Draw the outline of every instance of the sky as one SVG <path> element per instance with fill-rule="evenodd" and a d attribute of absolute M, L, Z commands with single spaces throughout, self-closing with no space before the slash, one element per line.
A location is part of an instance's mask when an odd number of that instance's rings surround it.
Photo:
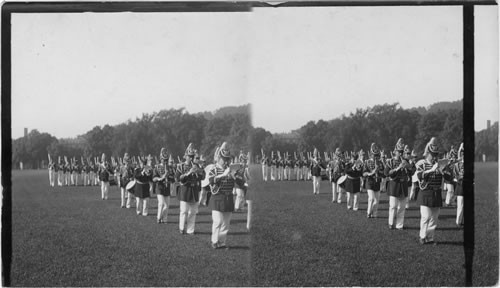
<path fill-rule="evenodd" d="M 141 13 L 15 14 L 12 18 L 12 137 L 22 137 L 24 127 L 49 133 L 58 138 L 74 137 L 85 133 L 95 126 L 114 125 L 163 109 L 184 107 L 191 113 L 216 110 L 221 107 L 251 103 L 253 124 L 275 133 L 297 129 L 311 120 L 329 120 L 354 111 L 379 104 L 399 102 L 403 108 L 427 106 L 440 101 L 455 101 L 463 98 L 462 48 L 462 10 L 460 6 L 401 7 L 255 8 L 252 12 L 222 13 Z M 498 11 L 496 7 L 476 7 L 476 130 L 485 129 L 487 120 L 498 121 Z"/>

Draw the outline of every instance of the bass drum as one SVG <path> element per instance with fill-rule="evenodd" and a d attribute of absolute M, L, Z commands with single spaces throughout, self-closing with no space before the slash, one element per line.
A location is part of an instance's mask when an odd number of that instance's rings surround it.
<path fill-rule="evenodd" d="M 133 180 L 129 182 L 128 183 L 126 186 L 126 190 L 132 193 L 133 193 L 133 190 L 136 184 L 136 182 L 137 181 Z"/>

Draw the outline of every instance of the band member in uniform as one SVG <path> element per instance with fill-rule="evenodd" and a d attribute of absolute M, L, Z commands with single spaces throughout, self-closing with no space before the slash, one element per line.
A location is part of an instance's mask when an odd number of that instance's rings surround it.
<path fill-rule="evenodd" d="M 63 186 L 64 182 L 64 164 L 60 156 L 58 156 L 58 160 L 57 171 L 58 169 L 57 178 L 58 186 Z"/>
<path fill-rule="evenodd" d="M 247 165 L 248 157 L 244 153 L 240 152 L 238 159 L 240 165 L 240 168 L 236 171 L 234 175 L 236 195 L 235 208 L 235 212 L 241 212 L 244 206 L 247 187 L 247 182 L 249 177 L 248 172 Z"/>
<path fill-rule="evenodd" d="M 193 235 L 195 231 L 195 222 L 198 211 L 199 194 L 201 190 L 201 180 L 204 179 L 205 171 L 199 168 L 193 161 L 196 153 L 191 142 L 185 152 L 185 162 L 178 166 L 175 176 L 176 180 L 181 183 L 178 196 L 180 204 L 179 230 L 181 234 L 186 234 Z M 187 220 L 187 227 L 185 228 Z"/>
<path fill-rule="evenodd" d="M 94 183 L 93 185 L 96 186 L 100 185 L 99 184 L 99 170 L 100 170 L 99 168 L 100 166 L 97 160 L 97 156 L 96 158 L 94 168 L 94 176 L 95 174 Z"/>
<path fill-rule="evenodd" d="M 452 206 L 453 201 L 455 197 L 454 184 L 453 180 L 449 181 L 445 179 L 444 180 L 444 186 L 446 191 L 445 206 L 446 207 Z M 453 146 L 452 146 L 448 154 L 448 160 L 452 161 L 453 162 L 457 162 L 457 153 Z"/>
<path fill-rule="evenodd" d="M 311 173 L 313 180 L 313 194 L 317 195 L 317 193 L 318 195 L 320 190 L 321 174 L 321 169 L 326 169 L 321 161 L 321 159 L 319 153 L 315 147 L 313 154 L 315 158 L 312 158 L 311 167 Z"/>
<path fill-rule="evenodd" d="M 302 170 L 302 174 L 301 176 L 303 181 L 305 181 L 307 180 L 308 170 L 309 164 L 308 166 L 307 160 L 303 154 L 301 157 Z"/>
<path fill-rule="evenodd" d="M 160 152 L 160 159 L 161 163 L 157 164 L 154 171 L 153 177 L 153 181 L 157 183 L 157 192 L 158 206 L 157 223 L 167 223 L 168 210 L 170 203 L 170 184 L 175 181 L 175 170 L 171 169 L 167 162 L 169 158 L 166 148 L 162 148 Z"/>
<path fill-rule="evenodd" d="M 462 187 L 464 172 L 464 150 L 462 142 L 458 151 L 458 162 L 453 165 L 453 175 L 455 179 L 456 185 L 455 193 L 457 201 L 457 206 L 456 225 L 459 227 L 463 226 L 463 208 L 464 204 L 463 197 L 463 185 Z"/>
<path fill-rule="evenodd" d="M 280 152 L 278 151 L 277 168 L 278 178 L 277 180 L 279 181 L 283 181 L 284 175 L 284 161 L 282 157 L 281 156 Z"/>
<path fill-rule="evenodd" d="M 134 169 L 134 176 L 136 184 L 133 189 L 136 201 L 136 214 L 146 216 L 148 215 L 148 202 L 150 195 L 152 191 L 151 185 L 153 173 L 152 160 L 152 156 L 141 158 L 139 160 L 139 166 Z"/>
<path fill-rule="evenodd" d="M 360 178 L 360 192 L 366 192 L 365 183 L 365 177 L 362 175 Z M 358 160 L 360 160 L 363 164 L 363 166 L 366 159 L 365 158 L 365 152 L 361 149 L 358 154 Z"/>
<path fill-rule="evenodd" d="M 277 177 L 277 160 L 275 154 L 274 156 L 274 151 L 271 151 L 271 179 L 272 181 L 276 181 Z"/>
<path fill-rule="evenodd" d="M 263 149 L 261 149 L 261 153 L 262 157 L 261 161 L 262 167 L 262 171 L 263 179 L 264 181 L 268 181 L 268 170 L 269 160 L 264 153 Z"/>
<path fill-rule="evenodd" d="M 106 159 L 105 153 L 102 154 L 101 162 L 99 166 L 99 180 L 101 183 L 101 194 L 102 200 L 106 200 L 108 199 L 109 187 L 110 186 L 109 181 L 109 176 L 113 174 L 112 173 L 111 168 L 109 163 Z"/>
<path fill-rule="evenodd" d="M 417 162 L 416 166 L 419 185 L 421 190 L 418 195 L 417 202 L 420 206 L 421 219 L 420 224 L 419 242 L 422 244 L 427 244 L 434 243 L 434 233 L 437 226 L 439 213 L 442 206 L 441 184 L 443 178 L 450 180 L 452 177 L 448 170 L 449 166 L 448 165 L 444 166 L 439 165 L 438 159 L 439 149 L 437 140 L 434 136 L 425 147 L 424 155 L 424 159 Z"/>
<path fill-rule="evenodd" d="M 382 177 L 380 191 L 382 193 L 387 192 L 387 189 L 388 179 L 389 178 L 385 177 L 383 179 Z M 384 172 L 387 160 L 387 156 L 384 150 L 383 149 L 380 153 L 380 159 L 383 166 Z M 384 174 L 385 176 L 385 171 Z"/>
<path fill-rule="evenodd" d="M 363 170 L 363 161 L 359 159 L 361 154 L 361 150 L 358 154 L 355 153 L 351 155 L 351 162 L 345 165 L 345 173 L 347 176 L 345 183 L 344 188 L 347 193 L 347 209 L 353 209 L 353 211 L 357 211 L 359 207 L 359 194 L 361 187 L 361 178 Z"/>
<path fill-rule="evenodd" d="M 330 170 L 330 180 L 332 184 L 332 201 L 333 203 L 338 201 L 337 196 L 339 189 L 337 182 L 340 177 L 342 176 L 344 169 L 343 164 L 341 160 L 341 153 L 342 155 L 340 148 L 337 147 L 330 163 L 329 172 Z M 340 200 L 340 196 L 338 199 Z"/>
<path fill-rule="evenodd" d="M 126 189 L 126 185 L 132 180 L 133 176 L 133 170 L 130 164 L 130 160 L 129 155 L 128 153 L 125 153 L 122 161 L 123 161 L 121 166 L 119 176 L 120 174 L 120 179 L 121 201 L 121 208 L 125 207 L 130 208 L 130 202 L 132 197 L 128 191 Z"/>
<path fill-rule="evenodd" d="M 408 162 L 407 168 L 408 176 L 407 182 L 408 188 L 408 197 L 406 201 L 405 208 L 407 210 L 410 206 L 410 201 L 412 194 L 412 177 L 416 171 L 416 167 L 411 155 L 411 151 L 408 145 L 405 145 L 404 151 L 403 154 L 403 159 L 407 162 Z"/>
<path fill-rule="evenodd" d="M 51 155 L 48 155 L 49 159 L 48 167 L 49 173 L 49 185 L 52 187 L 56 186 L 55 185 L 55 172 L 56 166 L 54 162 L 52 160 L 50 156 Z"/>
<path fill-rule="evenodd" d="M 209 206 L 212 211 L 212 218 L 213 222 L 212 229 L 211 244 L 213 249 L 222 248 L 227 248 L 226 243 L 227 234 L 229 230 L 230 223 L 232 212 L 234 211 L 233 196 L 232 190 L 235 186 L 235 177 L 229 166 L 231 156 L 225 141 L 216 152 L 217 158 L 217 164 L 209 171 L 209 181 L 212 193 L 212 198 L 210 201 Z"/>
<path fill-rule="evenodd" d="M 411 185 L 411 186 L 407 203 L 406 208 L 408 209 L 410 206 L 410 201 L 415 201 L 417 197 L 418 190 L 418 179 L 416 175 L 416 171 L 417 155 L 414 149 L 411 151 L 410 160 L 410 164 L 412 165 L 413 171 L 411 178 L 411 183 L 408 184 Z"/>
<path fill-rule="evenodd" d="M 302 158 L 301 160 L 299 156 L 298 158 L 295 159 L 295 170 L 296 180 L 298 181 L 302 180 Z"/>
<path fill-rule="evenodd" d="M 284 175 L 283 180 L 285 180 L 290 181 L 291 167 L 291 161 L 289 156 L 287 151 L 287 153 L 285 153 L 284 164 L 283 162 L 284 170 Z"/>
<path fill-rule="evenodd" d="M 71 184 L 71 165 L 69 161 L 68 162 L 66 156 L 65 159 L 65 163 L 66 161 L 64 168 L 65 180 L 65 184 L 66 186 L 70 186 Z"/>
<path fill-rule="evenodd" d="M 408 195 L 408 178 L 411 174 L 408 173 L 409 163 L 402 156 L 404 149 L 403 139 L 401 137 L 397 142 L 394 150 L 394 154 L 393 158 L 387 160 L 385 170 L 386 177 L 389 177 L 388 187 L 389 205 L 389 220 L 388 218 L 389 229 L 395 229 L 402 230 L 404 226 L 404 219 L 406 203 Z"/>
<path fill-rule="evenodd" d="M 372 143 L 370 150 L 370 158 L 364 162 L 364 170 L 363 175 L 365 176 L 366 182 L 365 186 L 367 190 L 368 198 L 367 218 L 377 218 L 378 206 L 380 194 L 380 188 L 381 180 L 385 177 L 384 172 L 384 167 L 380 159 L 380 151 L 375 143 Z"/>

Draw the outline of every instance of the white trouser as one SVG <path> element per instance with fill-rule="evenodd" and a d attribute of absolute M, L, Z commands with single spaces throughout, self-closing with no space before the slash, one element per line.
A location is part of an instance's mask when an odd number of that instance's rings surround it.
<path fill-rule="evenodd" d="M 319 194 L 320 188 L 320 186 L 321 176 L 312 176 L 313 178 L 313 194 Z"/>
<path fill-rule="evenodd" d="M 126 197 L 127 193 L 128 193 L 124 187 L 121 187 L 121 207 L 125 207 L 126 203 Z"/>
<path fill-rule="evenodd" d="M 445 184 L 447 192 L 446 196 L 446 200 L 445 201 L 446 205 L 450 205 L 452 203 L 454 196 L 454 188 L 453 184 Z"/>
<path fill-rule="evenodd" d="M 463 224 L 463 214 L 464 200 L 463 196 L 459 195 L 457 195 L 457 209 L 456 224 L 459 225 Z"/>
<path fill-rule="evenodd" d="M 301 178 L 302 169 L 300 168 L 296 168 L 296 179 L 297 181 L 301 180 L 302 176 Z"/>
<path fill-rule="evenodd" d="M 434 233 L 437 226 L 438 219 L 440 208 L 438 207 L 434 207 L 420 206 L 421 219 L 420 224 L 420 233 L 419 235 L 421 239 L 425 239 L 429 241 L 434 241 Z"/>
<path fill-rule="evenodd" d="M 54 170 L 49 170 L 49 185 L 53 187 L 54 185 L 55 187 L 55 174 Z"/>
<path fill-rule="evenodd" d="M 248 200 L 246 201 L 247 205 L 247 230 L 250 230 L 251 226 L 252 214 L 252 206 L 253 202 L 252 200 Z"/>
<path fill-rule="evenodd" d="M 218 243 L 224 245 L 226 244 L 227 232 L 228 234 L 232 212 L 222 212 L 214 210 L 212 212 L 212 218 L 213 222 L 212 229 L 212 235 L 211 240 L 213 244 Z"/>
<path fill-rule="evenodd" d="M 149 198 L 144 198 L 142 199 L 138 197 L 136 197 L 136 211 L 137 215 L 141 215 L 141 211 L 143 216 L 147 216 L 148 214 L 148 206 Z"/>
<path fill-rule="evenodd" d="M 282 181 L 283 179 L 284 170 L 283 167 L 279 167 L 278 170 L 278 180 Z"/>
<path fill-rule="evenodd" d="M 235 206 L 235 210 L 238 210 L 243 208 L 244 207 L 245 199 L 244 190 L 242 189 L 236 188 L 236 195 Z"/>
<path fill-rule="evenodd" d="M 413 194 L 413 186 L 414 185 L 408 187 L 408 193 L 409 197 L 408 195 L 407 200 L 405 206 L 406 209 L 410 208 L 410 200 Z"/>
<path fill-rule="evenodd" d="M 354 193 L 350 192 L 347 192 L 347 208 L 349 209 L 353 208 L 354 211 L 357 211 L 359 206 L 359 203 L 358 198 L 359 192 Z"/>
<path fill-rule="evenodd" d="M 268 168 L 267 170 L 267 165 L 262 165 L 262 170 L 263 180 L 266 181 L 267 181 L 267 177 L 268 171 L 267 173 Z"/>
<path fill-rule="evenodd" d="M 133 194 L 127 191 L 128 194 L 127 195 L 126 208 L 131 208 L 131 203 L 134 196 Z"/>
<path fill-rule="evenodd" d="M 187 227 L 186 233 L 190 234 L 194 233 L 195 227 L 196 214 L 198 213 L 198 202 L 192 203 L 184 201 L 180 201 L 180 209 L 179 226 L 179 230 L 184 231 L 184 229 L 186 225 L 186 219 L 187 221 Z"/>
<path fill-rule="evenodd" d="M 368 198 L 368 202 L 367 215 L 375 217 L 377 217 L 378 210 L 378 206 L 380 194 L 380 191 L 376 191 L 369 189 L 367 190 Z"/>
<path fill-rule="evenodd" d="M 388 222 L 390 226 L 394 226 L 394 220 L 396 217 L 396 223 L 395 225 L 397 229 L 402 229 L 404 225 L 405 205 L 406 205 L 407 197 L 398 198 L 393 196 L 390 196 L 389 201 L 389 217 Z"/>
<path fill-rule="evenodd" d="M 337 188 L 337 203 L 341 204 L 339 203 L 341 203 L 342 194 L 346 192 L 345 191 L 342 187 L 338 186 L 337 185 L 338 190 Z"/>
<path fill-rule="evenodd" d="M 272 166 L 271 167 L 271 180 L 274 181 L 276 180 L 276 167 Z"/>
<path fill-rule="evenodd" d="M 168 210 L 170 203 L 170 196 L 166 196 L 159 194 L 157 194 L 158 205 L 158 209 L 157 220 L 161 220 L 167 222 Z"/>
<path fill-rule="evenodd" d="M 336 202 L 337 201 L 337 197 L 338 185 L 336 183 L 332 182 L 331 181 L 332 185 L 332 202 Z"/>
<path fill-rule="evenodd" d="M 110 187 L 109 182 L 101 181 L 101 189 L 102 199 L 108 200 L 109 185 Z"/>
<path fill-rule="evenodd" d="M 64 175 L 62 171 L 59 171 L 58 174 L 58 186 L 63 186 L 64 182 Z"/>

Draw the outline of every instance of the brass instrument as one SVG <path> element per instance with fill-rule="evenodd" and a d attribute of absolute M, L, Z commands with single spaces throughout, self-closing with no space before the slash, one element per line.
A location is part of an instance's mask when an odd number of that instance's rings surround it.
<path fill-rule="evenodd" d="M 361 171 L 363 167 L 364 164 L 362 160 L 358 159 L 354 161 L 353 166 L 353 170 L 356 170 Z"/>

